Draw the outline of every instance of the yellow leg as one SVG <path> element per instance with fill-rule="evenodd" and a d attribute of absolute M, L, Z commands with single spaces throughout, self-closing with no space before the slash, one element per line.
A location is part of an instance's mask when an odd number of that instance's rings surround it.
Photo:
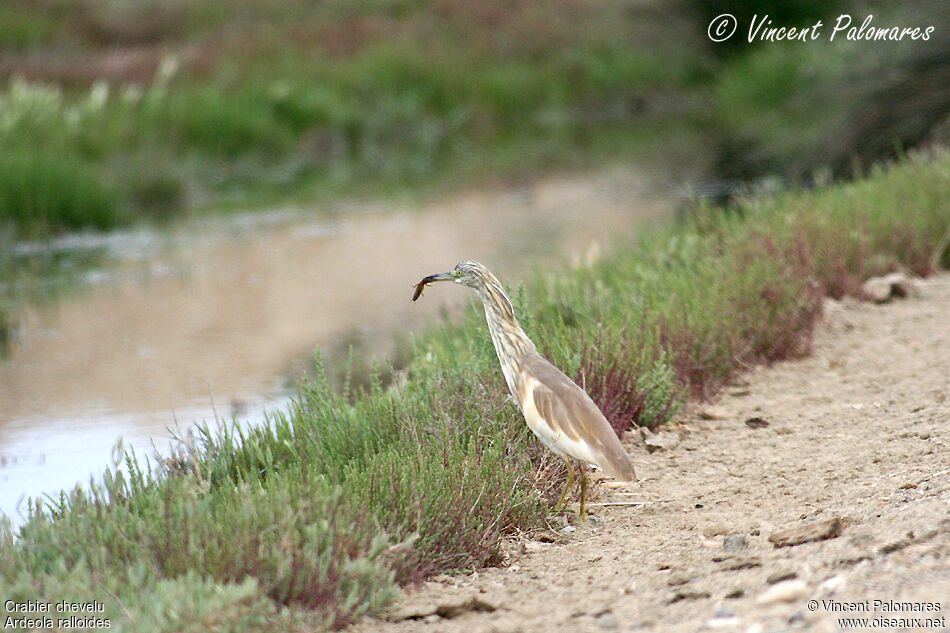
<path fill-rule="evenodd" d="M 576 473 L 570 461 L 565 458 L 565 462 L 568 469 L 568 478 L 567 483 L 555 507 L 555 512 L 559 512 L 563 507 L 567 496 L 576 478 Z"/>
<path fill-rule="evenodd" d="M 586 501 L 588 485 L 588 479 L 585 472 L 583 464 L 580 465 L 580 486 L 581 490 L 580 509 L 580 520 L 585 523 L 586 520 Z"/>

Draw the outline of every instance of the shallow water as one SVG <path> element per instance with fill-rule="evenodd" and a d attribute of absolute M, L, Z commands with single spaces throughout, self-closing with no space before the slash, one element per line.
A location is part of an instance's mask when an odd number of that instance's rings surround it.
<path fill-rule="evenodd" d="M 355 334 L 375 353 L 389 354 L 393 332 L 411 330 L 446 308 L 463 304 L 469 297 L 460 287 L 431 287 L 422 301 L 411 303 L 412 284 L 426 274 L 448 270 L 461 258 L 480 259 L 504 278 L 527 273 L 538 264 L 589 259 L 616 238 L 631 234 L 643 220 L 664 215 L 673 207 L 668 197 L 649 195 L 639 177 L 622 169 L 587 177 L 553 179 L 517 189 L 459 195 L 417 209 L 395 205 L 355 204 L 329 211 L 281 210 L 193 222 L 168 232 L 137 231 L 101 236 L 73 236 L 49 245 L 19 245 L 23 258 L 38 249 L 104 249 L 113 263 L 85 274 L 85 289 L 44 307 L 28 307 L 21 316 L 20 335 L 8 358 L 0 361 L 0 512 L 21 519 L 25 497 L 50 494 L 86 481 L 112 462 L 113 447 L 120 438 L 140 455 L 169 447 L 168 427 L 233 415 L 251 425 L 262 420 L 265 411 L 288 406 L 287 377 L 304 364 L 317 346 L 332 346 Z"/>

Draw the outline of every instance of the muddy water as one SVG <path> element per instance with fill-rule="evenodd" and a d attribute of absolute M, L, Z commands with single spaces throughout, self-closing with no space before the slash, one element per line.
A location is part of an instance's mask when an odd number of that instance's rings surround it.
<path fill-rule="evenodd" d="M 587 257 L 647 219 L 664 215 L 672 207 L 669 198 L 647 195 L 643 181 L 628 171 L 616 170 L 589 177 L 553 179 L 517 189 L 461 195 L 417 209 L 353 204 L 331 218 L 311 211 L 278 211 L 190 225 L 169 233 L 113 242 L 121 262 L 92 276 L 90 288 L 49 308 L 28 310 L 23 316 L 18 345 L 0 365 L 0 511 L 17 518 L 24 508 L 23 499 L 82 483 L 109 463 L 118 438 L 141 454 L 168 447 L 168 427 L 226 416 L 257 423 L 265 410 L 287 406 L 287 394 L 281 390 L 289 371 L 319 345 L 331 345 L 356 332 L 376 351 L 386 354 L 393 331 L 416 328 L 441 310 L 468 300 L 461 288 L 431 288 L 422 302 L 410 303 L 412 284 L 426 274 L 447 270 L 462 258 L 479 259 L 508 279 L 537 265 Z"/>

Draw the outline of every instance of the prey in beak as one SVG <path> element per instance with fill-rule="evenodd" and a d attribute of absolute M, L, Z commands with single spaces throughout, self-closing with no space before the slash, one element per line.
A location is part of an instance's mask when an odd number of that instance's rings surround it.
<path fill-rule="evenodd" d="M 440 273 L 427 276 L 417 283 L 412 298 L 413 303 L 420 298 L 426 285 L 432 283 L 439 281 L 454 281 L 457 279 L 457 275 L 452 272 L 448 272 L 444 273 Z"/>

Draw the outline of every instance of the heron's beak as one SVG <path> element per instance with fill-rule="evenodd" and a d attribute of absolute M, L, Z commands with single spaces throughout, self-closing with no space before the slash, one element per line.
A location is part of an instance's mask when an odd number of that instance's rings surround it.
<path fill-rule="evenodd" d="M 446 273 L 441 273 L 430 275 L 424 278 L 420 283 L 427 284 L 439 281 L 455 281 L 457 278 L 453 272 L 444 272 Z"/>

